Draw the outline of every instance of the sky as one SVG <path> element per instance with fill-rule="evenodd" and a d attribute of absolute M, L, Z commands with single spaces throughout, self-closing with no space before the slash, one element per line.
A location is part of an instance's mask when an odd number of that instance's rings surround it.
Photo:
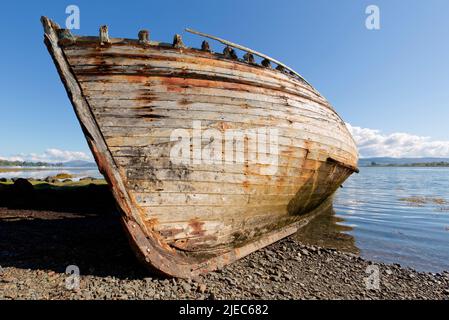
<path fill-rule="evenodd" d="M 377 156 L 434 156 L 449 157 L 449 18 L 449 0 L 385 0 L 340 0 L 212 1 L 193 0 L 137 1 L 74 1 L 4 1 L 1 6 L 0 33 L 3 47 L 0 65 L 0 158 L 32 160 L 61 161 L 92 158 L 66 93 L 44 44 L 40 16 L 45 14 L 63 26 L 68 15 L 65 7 L 76 4 L 80 10 L 80 29 L 72 32 L 81 35 L 97 35 L 99 25 L 108 24 L 110 36 L 136 38 L 139 29 L 150 29 L 152 39 L 170 42 L 175 33 L 180 33 L 188 46 L 199 47 L 202 39 L 182 31 L 186 26 L 227 39 L 254 49 L 280 60 L 300 73 L 324 95 L 347 123 L 357 142 L 362 157 Z M 368 5 L 377 5 L 380 15 L 380 30 L 368 30 L 365 24 L 368 15 L 365 11 Z"/>

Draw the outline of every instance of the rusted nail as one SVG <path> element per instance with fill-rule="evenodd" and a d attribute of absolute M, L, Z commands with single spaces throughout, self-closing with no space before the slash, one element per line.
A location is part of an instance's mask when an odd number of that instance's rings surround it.
<path fill-rule="evenodd" d="M 149 43 L 149 31 L 147 30 L 140 30 L 138 34 L 139 42 L 140 43 L 145 44 Z"/>
<path fill-rule="evenodd" d="M 202 51 L 211 52 L 211 50 L 208 42 L 204 40 L 202 43 L 201 48 Z"/>
<path fill-rule="evenodd" d="M 223 51 L 223 53 L 225 57 L 230 59 L 237 60 L 238 58 L 238 57 L 234 49 L 229 46 L 226 46 Z"/>
<path fill-rule="evenodd" d="M 247 52 L 243 57 L 244 59 L 247 63 L 254 64 L 255 62 L 254 55 L 250 53 Z"/>
<path fill-rule="evenodd" d="M 175 34 L 173 41 L 173 47 L 176 48 L 185 48 L 185 46 L 182 40 L 182 39 L 181 35 L 177 34 Z"/>
<path fill-rule="evenodd" d="M 265 59 L 261 62 L 262 66 L 263 66 L 267 68 L 272 68 L 270 60 L 266 59 Z"/>
<path fill-rule="evenodd" d="M 108 27 L 105 25 L 104 25 L 100 27 L 100 37 L 99 35 L 100 40 L 100 44 L 102 45 L 110 42 L 108 32 Z"/>

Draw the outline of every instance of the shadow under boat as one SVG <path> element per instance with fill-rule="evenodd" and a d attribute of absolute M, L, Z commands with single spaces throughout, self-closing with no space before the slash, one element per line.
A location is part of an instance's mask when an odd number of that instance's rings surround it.
<path fill-rule="evenodd" d="M 148 276 L 148 272 L 138 261 L 129 246 L 128 240 L 123 230 L 120 216 L 116 208 L 115 201 L 107 185 L 65 186 L 59 186 L 44 184 L 37 186 L 32 190 L 15 191 L 13 185 L 0 184 L 0 264 L 3 268 L 12 267 L 23 269 L 53 271 L 64 274 L 67 266 L 72 265 L 78 266 L 82 275 L 111 276 L 123 279 L 136 279 Z"/>

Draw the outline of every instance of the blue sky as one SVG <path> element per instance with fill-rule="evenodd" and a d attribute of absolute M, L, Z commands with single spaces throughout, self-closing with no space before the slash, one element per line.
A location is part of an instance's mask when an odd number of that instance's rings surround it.
<path fill-rule="evenodd" d="M 371 144 L 364 155 L 432 155 L 449 156 L 449 58 L 449 0 L 420 1 L 416 0 L 361 1 L 353 0 L 333 1 L 329 0 L 225 1 L 200 0 L 178 1 L 75 1 L 3 2 L 1 8 L 4 17 L 0 20 L 0 33 L 3 44 L 0 79 L 0 157 L 9 157 L 20 154 L 24 157 L 59 159 L 80 158 L 79 154 L 66 153 L 74 151 L 90 154 L 64 89 L 43 43 L 43 33 L 39 18 L 45 14 L 63 26 L 67 15 L 64 11 L 69 4 L 76 4 L 81 10 L 81 28 L 73 33 L 85 35 L 97 35 L 100 24 L 108 24 L 111 37 L 136 37 L 139 29 L 150 29 L 152 39 L 171 42 L 174 33 L 181 33 L 186 26 L 228 39 L 265 53 L 293 67 L 315 86 L 334 106 L 345 121 L 351 124 L 360 144 Z M 373 31 L 365 28 L 365 8 L 372 3 L 380 8 L 381 29 Z M 201 38 L 183 33 L 185 43 L 190 46 L 200 46 Z"/>

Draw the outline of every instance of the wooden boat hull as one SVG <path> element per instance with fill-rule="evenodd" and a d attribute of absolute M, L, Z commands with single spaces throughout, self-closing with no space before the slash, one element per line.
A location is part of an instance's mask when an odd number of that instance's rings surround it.
<path fill-rule="evenodd" d="M 151 268 L 168 276 L 189 277 L 216 269 L 295 232 L 329 204 L 333 193 L 357 167 L 357 152 L 355 144 L 343 121 L 324 98 L 310 85 L 282 72 L 195 49 L 122 39 L 74 37 L 43 17 L 46 44 L 53 58 L 99 168 L 106 178 L 123 214 L 123 222 L 137 254 Z M 204 149 L 214 142 L 218 134 L 225 138 L 228 132 L 236 133 L 243 132 L 244 162 L 227 157 L 225 146 L 236 147 L 237 142 L 221 143 L 220 161 L 205 161 Z M 275 139 L 269 142 L 274 162 L 260 162 L 259 144 L 247 137 L 260 128 L 273 129 Z M 173 138 L 175 132 L 186 134 L 193 145 L 187 162 L 172 153 L 180 140 Z M 211 141 L 209 134 L 215 135 Z"/>

